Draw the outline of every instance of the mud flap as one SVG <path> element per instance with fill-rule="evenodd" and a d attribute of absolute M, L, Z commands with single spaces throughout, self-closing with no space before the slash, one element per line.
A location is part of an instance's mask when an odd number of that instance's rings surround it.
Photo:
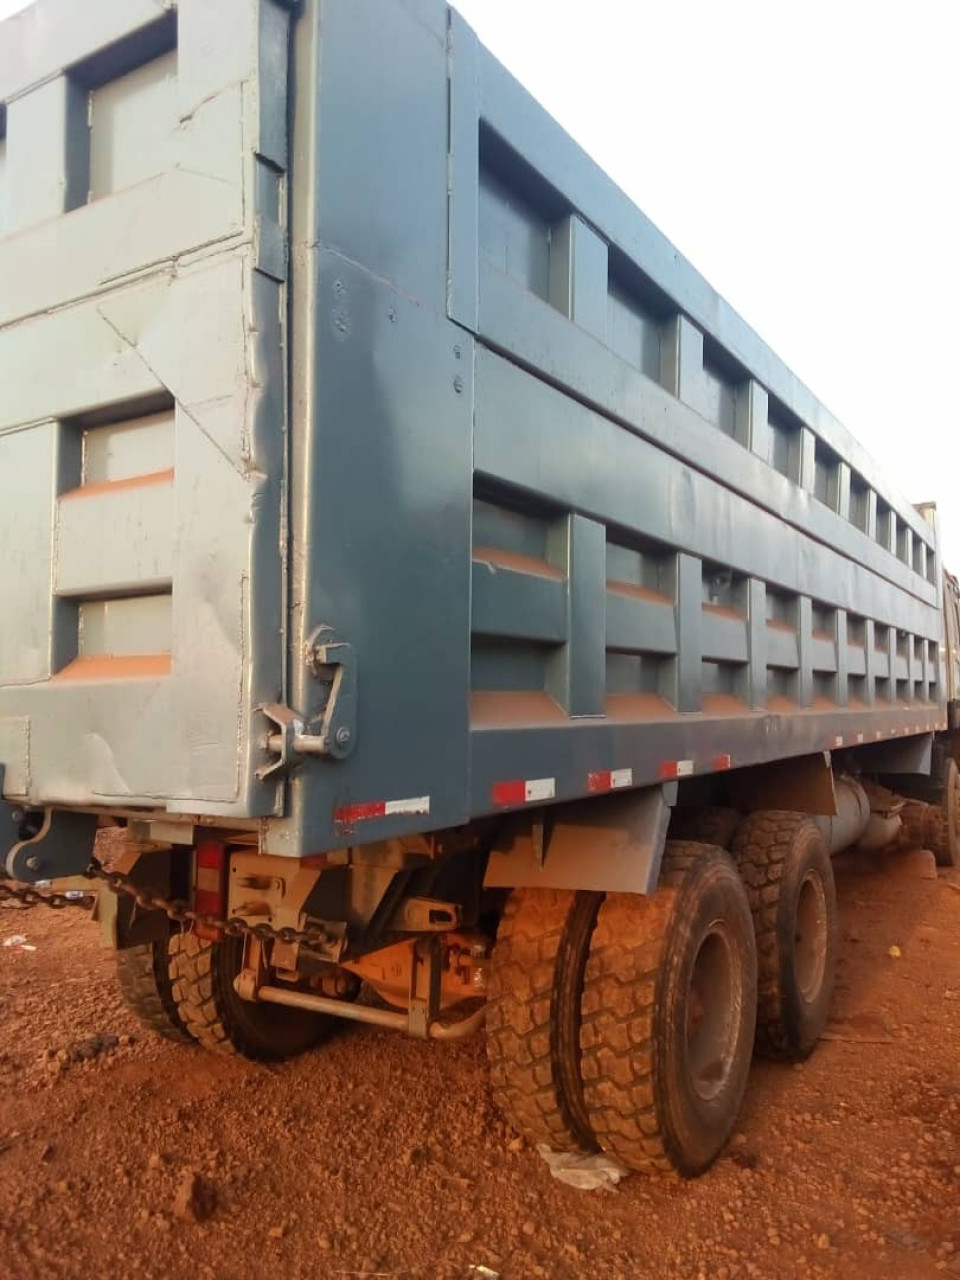
<path fill-rule="evenodd" d="M 667 784 L 567 805 L 519 819 L 516 825 L 504 828 L 491 850 L 483 887 L 531 887 L 648 894 L 656 887 L 665 843 L 670 809 L 676 801 L 677 783 Z"/>

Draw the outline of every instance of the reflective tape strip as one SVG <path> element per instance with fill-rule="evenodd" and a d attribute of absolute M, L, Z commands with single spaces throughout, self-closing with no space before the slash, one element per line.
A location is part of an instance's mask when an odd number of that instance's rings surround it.
<path fill-rule="evenodd" d="M 218 868 L 198 867 L 195 879 L 195 886 L 198 896 L 203 893 L 217 897 L 222 893 L 222 871 Z"/>
<path fill-rule="evenodd" d="M 719 771 L 728 770 L 732 768 L 732 758 L 730 754 L 722 754 L 715 757 L 712 762 L 714 770 Z"/>
<path fill-rule="evenodd" d="M 495 783 L 492 788 L 492 802 L 498 806 L 510 806 L 555 798 L 556 786 L 554 778 L 529 780 L 508 780 Z"/>
<path fill-rule="evenodd" d="M 200 912 L 215 915 L 220 914 L 225 902 L 225 897 L 219 889 L 212 891 L 199 888 L 195 889 L 194 900 L 195 909 Z"/>
<path fill-rule="evenodd" d="M 341 807 L 335 810 L 334 817 L 335 822 L 341 825 L 352 825 L 358 822 L 395 815 L 403 815 L 430 814 L 430 796 L 422 796 L 390 801 L 376 801 Z"/>
<path fill-rule="evenodd" d="M 223 843 L 217 840 L 201 837 L 196 846 L 194 876 L 194 897 L 193 904 L 196 910 L 216 916 L 224 914 L 227 900 L 226 881 L 227 855 Z M 203 936 L 217 939 L 220 935 L 214 932 Z"/>
<path fill-rule="evenodd" d="M 633 785 L 633 769 L 623 769 L 592 772 L 588 776 L 588 790 L 592 793 L 600 793 L 615 789 L 628 788 Z"/>
<path fill-rule="evenodd" d="M 661 779 L 673 779 L 692 775 L 694 771 L 694 762 L 691 760 L 678 760 L 674 761 L 662 761 L 659 770 L 659 775 Z"/>
<path fill-rule="evenodd" d="M 838 749 L 843 746 L 844 740 L 842 736 L 836 736 L 831 739 L 831 749 Z"/>
<path fill-rule="evenodd" d="M 407 814 L 430 814 L 430 797 L 425 795 L 420 797 L 385 802 L 384 809 L 386 815 Z"/>

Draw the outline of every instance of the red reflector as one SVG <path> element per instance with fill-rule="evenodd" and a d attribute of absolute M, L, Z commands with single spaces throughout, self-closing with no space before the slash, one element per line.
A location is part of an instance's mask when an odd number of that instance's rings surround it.
<path fill-rule="evenodd" d="M 612 787 L 612 781 L 611 770 L 592 772 L 588 775 L 588 792 L 595 793 L 609 791 Z"/>
<path fill-rule="evenodd" d="M 521 779 L 494 783 L 492 790 L 492 800 L 494 804 L 499 806 L 520 805 L 526 803 L 527 794 L 526 787 L 526 781 Z"/>
<path fill-rule="evenodd" d="M 221 842 L 213 840 L 201 840 L 196 847 L 196 864 L 198 868 L 222 870 L 225 860 L 225 848 Z"/>
<path fill-rule="evenodd" d="M 718 771 L 731 769 L 732 765 L 732 757 L 728 754 L 722 754 L 715 757 L 713 763 L 713 768 Z"/>
<path fill-rule="evenodd" d="M 208 890 L 196 889 L 194 895 L 195 909 L 201 913 L 220 914 L 223 903 L 223 896 L 218 892 Z"/>

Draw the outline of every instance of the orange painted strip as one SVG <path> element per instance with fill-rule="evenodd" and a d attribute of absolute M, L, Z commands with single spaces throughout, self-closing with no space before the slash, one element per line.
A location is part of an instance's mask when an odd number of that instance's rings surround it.
<path fill-rule="evenodd" d="M 170 652 L 152 654 L 116 656 L 112 655 L 92 655 L 79 657 L 54 676 L 54 681 L 107 680 L 165 677 L 171 675 L 172 661 Z"/>
<path fill-rule="evenodd" d="M 84 484 L 61 494 L 61 501 L 90 497 L 164 484 L 172 484 L 175 473 L 173 468 L 121 479 Z"/>
<path fill-rule="evenodd" d="M 472 553 L 473 562 L 485 563 L 495 567 L 529 574 L 553 580 L 563 580 L 564 576 L 563 572 L 543 559 L 526 554 L 485 546 L 474 546 Z"/>

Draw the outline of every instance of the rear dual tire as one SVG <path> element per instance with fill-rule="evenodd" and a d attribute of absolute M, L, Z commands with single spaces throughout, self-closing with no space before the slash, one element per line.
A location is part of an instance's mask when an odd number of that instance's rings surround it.
<path fill-rule="evenodd" d="M 934 802 L 934 812 L 930 821 L 931 838 L 929 843 L 938 865 L 949 868 L 960 868 L 960 770 L 954 757 L 943 755 L 939 771 L 939 789 Z"/>
<path fill-rule="evenodd" d="M 752 922 L 743 887 L 728 855 L 717 848 L 671 840 L 667 847 L 659 889 L 649 897 L 627 894 L 598 895 L 519 889 L 510 896 L 493 957 L 488 1014 L 488 1050 L 495 1098 L 515 1127 L 531 1141 L 565 1149 L 602 1147 L 632 1169 L 676 1170 L 688 1177 L 704 1171 L 723 1147 L 739 1112 L 750 1066 L 756 999 L 756 958 Z"/>
<path fill-rule="evenodd" d="M 192 1039 L 180 1015 L 173 993 L 173 984 L 169 969 L 169 954 L 170 940 L 169 936 L 148 943 L 127 947 L 116 952 L 116 969 L 121 996 L 125 1004 L 145 1029 L 175 1041 L 186 1042 Z"/>
<path fill-rule="evenodd" d="M 232 985 L 243 967 L 244 941 L 242 937 L 226 937 L 218 941 L 206 941 L 190 931 L 173 935 L 170 947 L 170 970 L 173 996 L 179 1016 L 190 1035 L 205 1048 L 262 1061 L 278 1061 L 294 1056 L 316 1045 L 330 1034 L 337 1020 L 332 1017 L 294 1008 L 243 1000 Z"/>
<path fill-rule="evenodd" d="M 118 981 L 124 1002 L 146 1029 L 173 1040 L 184 1042 L 197 1041 L 205 1048 L 264 1061 L 282 1060 L 300 1053 L 322 1041 L 334 1029 L 337 1019 L 297 1009 L 242 1000 L 232 985 L 243 965 L 243 938 L 228 937 L 218 941 L 205 941 L 191 932 L 174 932 L 167 938 L 116 952 Z"/>
<path fill-rule="evenodd" d="M 487 987 L 486 1043 L 494 1101 L 512 1125 L 530 1141 L 560 1150 L 590 1150 L 596 1147 L 584 1101 L 580 1070 L 580 999 L 588 950 L 602 894 L 518 888 L 511 893 L 501 919 Z"/>
<path fill-rule="evenodd" d="M 582 1066 L 586 1103 L 599 1144 L 631 1169 L 696 1175 L 703 1172 L 722 1150 L 736 1121 L 746 1087 L 752 1055 L 756 1001 L 756 956 L 752 922 L 742 884 L 730 859 L 721 849 L 687 842 L 669 842 L 659 888 L 648 898 L 622 894 L 609 894 L 598 915 L 583 991 Z"/>
<path fill-rule="evenodd" d="M 813 1051 L 827 1023 L 832 1003 L 837 942 L 837 907 L 832 862 L 818 826 L 806 815 L 779 811 L 761 811 L 747 817 L 737 832 L 732 851 L 746 889 L 757 936 L 758 972 L 757 1051 L 764 1056 L 787 1061 L 802 1061 Z"/>

